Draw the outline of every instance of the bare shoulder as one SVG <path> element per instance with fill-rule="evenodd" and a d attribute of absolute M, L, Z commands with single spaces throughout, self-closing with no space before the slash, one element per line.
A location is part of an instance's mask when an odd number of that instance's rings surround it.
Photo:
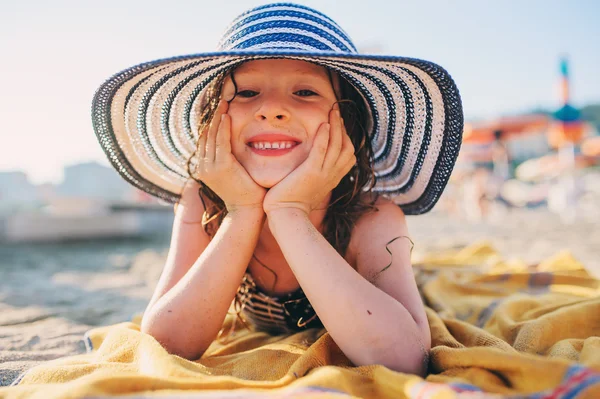
<path fill-rule="evenodd" d="M 347 259 L 355 264 L 361 252 L 369 251 L 372 245 L 380 246 L 399 236 L 409 236 L 405 215 L 401 208 L 392 201 L 382 197 L 378 197 L 374 204 L 374 209 L 363 214 L 357 221 L 352 231 L 348 249 L 348 255 Z"/>
<path fill-rule="evenodd" d="M 358 238 L 364 238 L 364 235 L 370 233 L 384 231 L 389 227 L 393 227 L 394 230 L 406 225 L 406 220 L 405 215 L 401 208 L 392 201 L 383 197 L 378 197 L 374 204 L 374 208 L 372 211 L 364 213 L 357 221 L 355 227 L 355 232 L 358 236 Z"/>

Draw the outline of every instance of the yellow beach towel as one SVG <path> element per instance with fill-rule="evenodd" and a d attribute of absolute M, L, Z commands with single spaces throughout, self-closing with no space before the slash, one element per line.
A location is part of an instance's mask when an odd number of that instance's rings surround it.
<path fill-rule="evenodd" d="M 151 337 L 139 331 L 139 320 L 92 330 L 86 335 L 90 353 L 55 360 L 36 366 L 20 377 L 15 386 L 0 389 L 0 398 L 101 398 L 118 396 L 141 398 L 402 398 L 444 399 L 457 398 L 600 398 L 600 281 L 594 278 L 568 253 L 562 253 L 537 265 L 504 261 L 487 243 L 479 243 L 460 250 L 429 255 L 415 262 L 415 273 L 426 304 L 432 335 L 432 349 L 427 379 L 392 371 L 382 366 L 353 367 L 325 330 L 312 329 L 288 336 L 275 336 L 236 328 L 236 334 L 226 343 L 215 342 L 200 360 L 190 361 L 169 354 Z M 228 316 L 225 321 L 227 329 L 235 322 L 235 317 Z"/>

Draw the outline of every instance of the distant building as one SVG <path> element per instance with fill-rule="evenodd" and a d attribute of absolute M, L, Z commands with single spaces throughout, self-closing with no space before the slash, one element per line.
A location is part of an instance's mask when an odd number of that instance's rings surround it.
<path fill-rule="evenodd" d="M 98 163 L 92 162 L 70 165 L 64 169 L 64 181 L 56 187 L 56 194 L 60 196 L 79 197 L 83 197 L 110 200 L 134 200 L 137 194 L 137 190 L 123 179 L 113 168 L 104 166 Z"/>
<path fill-rule="evenodd" d="M 21 171 L 8 171 L 4 172 L 0 172 L 0 212 L 7 212 L 16 209 L 31 208 L 36 206 L 40 203 L 41 199 L 40 199 L 35 185 L 31 184 L 26 174 Z"/>

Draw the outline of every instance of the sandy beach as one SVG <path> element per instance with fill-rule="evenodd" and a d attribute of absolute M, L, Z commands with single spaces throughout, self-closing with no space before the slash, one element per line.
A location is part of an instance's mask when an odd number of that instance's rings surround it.
<path fill-rule="evenodd" d="M 159 276 L 167 253 L 169 239 L 167 235 L 151 241 L 115 241 L 29 246 L 21 245 L 0 247 L 0 385 L 9 385 L 23 371 L 41 362 L 61 357 L 85 352 L 82 336 L 91 327 L 127 321 L 136 313 L 143 311 Z M 416 217 L 408 217 L 409 227 L 415 243 L 414 256 L 416 260 L 426 252 L 465 245 L 486 238 L 507 258 L 518 258 L 533 263 L 567 249 L 596 275 L 600 277 L 600 207 L 595 206 L 578 216 L 575 223 L 566 223 L 545 209 L 529 210 L 520 209 L 495 215 L 492 219 L 484 222 L 470 222 L 435 211 Z"/>

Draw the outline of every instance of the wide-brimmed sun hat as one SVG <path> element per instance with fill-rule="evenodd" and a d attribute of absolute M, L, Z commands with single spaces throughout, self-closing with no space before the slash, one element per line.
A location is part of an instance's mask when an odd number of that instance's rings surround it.
<path fill-rule="evenodd" d="M 329 17 L 308 7 L 289 3 L 277 3 L 254 8 L 238 16 L 227 29 L 216 52 L 180 56 L 152 61 L 137 65 L 116 74 L 101 85 L 93 97 L 92 120 L 97 137 L 109 160 L 122 177 L 139 189 L 169 202 L 177 202 L 185 182 L 189 179 L 186 163 L 196 150 L 201 98 L 206 87 L 225 71 L 246 61 L 269 58 L 284 58 L 312 62 L 334 70 L 356 88 L 363 97 L 370 115 L 367 130 L 374 153 L 373 166 L 376 177 L 375 191 L 399 205 L 406 214 L 421 214 L 430 210 L 438 200 L 449 179 L 460 149 L 463 127 L 462 105 L 455 83 L 445 70 L 432 62 L 404 57 L 359 54 L 348 35 Z"/>

